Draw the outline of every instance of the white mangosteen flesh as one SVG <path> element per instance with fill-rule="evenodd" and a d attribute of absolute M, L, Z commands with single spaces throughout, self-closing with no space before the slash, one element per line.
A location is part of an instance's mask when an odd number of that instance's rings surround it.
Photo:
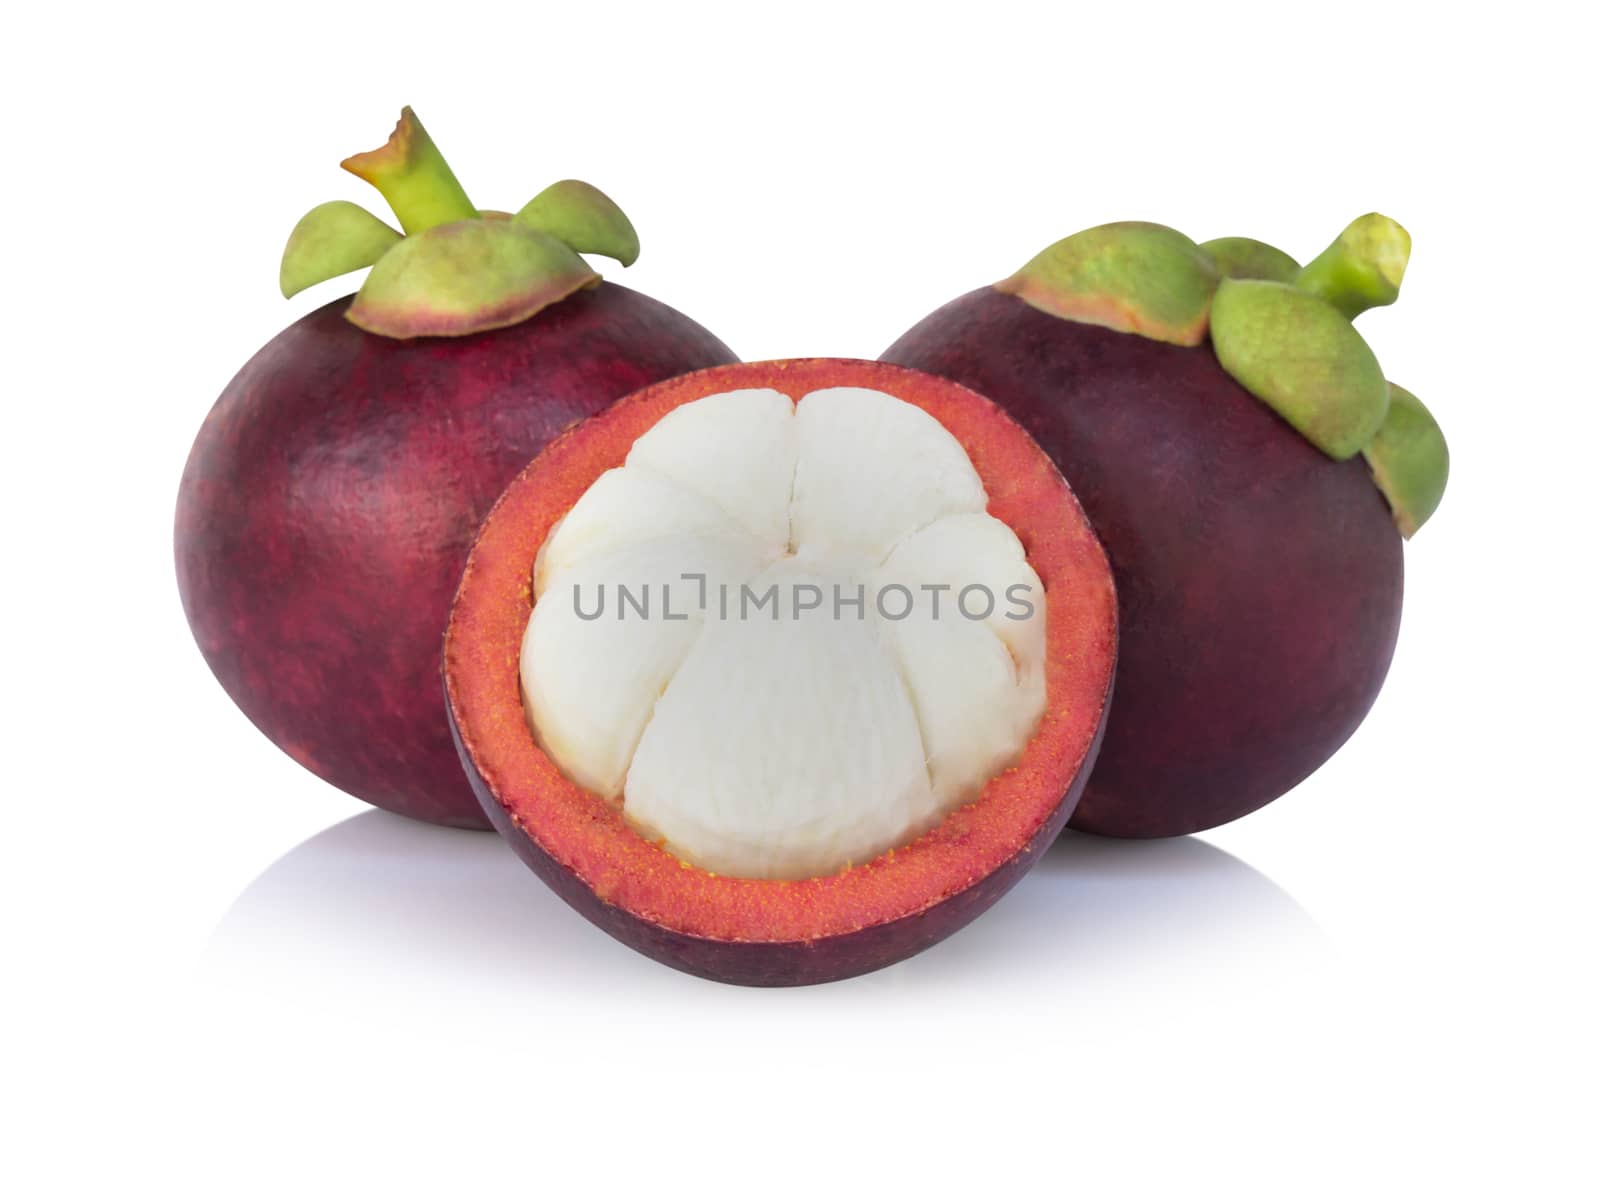
<path fill-rule="evenodd" d="M 796 403 L 777 391 L 741 389 L 677 407 L 634 443 L 623 467 L 604 472 L 549 534 L 536 559 L 534 607 L 519 660 L 525 710 L 536 741 L 575 783 L 620 807 L 631 826 L 684 861 L 721 875 L 802 880 L 865 862 L 924 833 L 1017 758 L 1044 712 L 1045 593 L 1014 532 L 987 513 L 984 487 L 960 443 L 931 415 L 886 393 L 857 387 L 813 391 Z"/>

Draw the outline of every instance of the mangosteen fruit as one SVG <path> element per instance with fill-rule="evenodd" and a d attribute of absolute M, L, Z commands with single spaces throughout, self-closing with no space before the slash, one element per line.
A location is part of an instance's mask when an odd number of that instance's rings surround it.
<path fill-rule="evenodd" d="M 438 676 L 440 642 L 451 599 L 473 534 L 496 497 L 523 466 L 562 429 L 648 383 L 737 358 L 704 328 L 659 302 L 599 279 L 581 252 L 633 262 L 639 245 L 629 220 L 603 193 L 579 181 L 557 182 L 513 215 L 476 209 L 414 114 L 407 108 L 385 146 L 342 163 L 385 195 L 404 234 L 350 202 L 317 206 L 296 225 L 283 256 L 280 281 L 285 296 L 352 270 L 372 267 L 357 293 L 314 310 L 271 340 L 236 375 L 209 413 L 191 450 L 178 495 L 175 540 L 178 586 L 193 633 L 215 676 L 251 721 L 298 762 L 345 791 L 388 810 L 448 825 L 487 827 L 450 744 Z"/>
<path fill-rule="evenodd" d="M 877 362 L 801 360 L 720 367 L 657 383 L 556 438 L 512 484 L 487 518 L 466 565 L 444 641 L 448 713 L 465 768 L 489 817 L 530 867 L 579 912 L 623 942 L 680 970 L 732 983 L 785 985 L 842 979 L 904 959 L 968 923 L 1014 884 L 1056 836 L 1077 802 L 1101 735 L 1116 657 L 1116 600 L 1107 559 L 1061 474 L 1026 432 L 988 400 L 950 381 Z"/>
<path fill-rule="evenodd" d="M 1050 246 L 1008 279 L 956 299 L 921 321 L 890 347 L 882 359 L 948 377 L 990 397 L 1028 429 L 1063 471 L 1105 546 L 1118 584 L 1121 632 L 1116 703 L 1099 761 L 1072 821 L 1073 828 L 1122 837 L 1161 837 L 1201 831 L 1247 814 L 1292 788 L 1329 758 L 1358 726 L 1375 700 L 1391 659 L 1402 613 L 1402 545 L 1438 506 L 1449 467 L 1444 438 L 1420 400 L 1387 381 L 1373 353 L 1349 321 L 1370 307 L 1394 302 L 1409 255 L 1410 236 L 1395 222 L 1375 213 L 1354 221 L 1327 250 L 1304 267 L 1277 248 L 1239 236 L 1199 244 L 1160 224 L 1124 223 L 1089 229 Z"/>

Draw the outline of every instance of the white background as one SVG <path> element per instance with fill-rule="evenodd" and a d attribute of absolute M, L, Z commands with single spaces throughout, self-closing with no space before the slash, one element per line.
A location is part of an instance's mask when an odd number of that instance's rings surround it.
<path fill-rule="evenodd" d="M 5 587 L 4 968 L 0 1183 L 11 1189 L 471 1189 L 496 1178 L 539 1189 L 1003 1189 L 1026 1180 L 1083 1190 L 1591 1190 L 1595 1188 L 1595 445 L 1594 73 L 1572 5 L 1239 5 L 1011 4 L 390 5 L 30 6 L 4 34 Z M 1350 746 L 1291 796 L 1200 839 L 1140 845 L 1069 841 L 988 916 L 931 952 L 880 974 L 826 988 L 758 992 L 695 981 L 631 953 L 566 910 L 491 837 L 411 826 L 328 789 L 262 740 L 216 686 L 187 633 L 171 575 L 171 507 L 188 444 L 214 397 L 255 347 L 341 285 L 282 301 L 274 288 L 281 241 L 303 209 L 330 197 L 377 201 L 336 162 L 382 141 L 403 102 L 412 102 L 481 204 L 513 208 L 556 177 L 585 177 L 617 197 L 640 227 L 645 253 L 625 280 L 704 321 L 745 357 L 875 354 L 937 303 L 1009 272 L 1050 240 L 1110 218 L 1154 218 L 1197 237 L 1249 233 L 1308 257 L 1355 215 L 1377 207 L 1410 227 L 1416 246 L 1401 303 L 1361 321 L 1388 372 L 1433 406 L 1454 449 L 1452 484 L 1437 518 L 1408 546 L 1405 626 L 1386 690 Z"/>

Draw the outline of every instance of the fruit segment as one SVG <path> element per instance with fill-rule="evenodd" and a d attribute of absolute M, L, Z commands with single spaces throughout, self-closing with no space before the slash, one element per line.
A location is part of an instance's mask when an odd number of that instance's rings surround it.
<path fill-rule="evenodd" d="M 678 536 L 633 544 L 582 560 L 562 572 L 559 583 L 538 602 L 528 627 L 522 654 L 522 682 L 525 706 L 536 738 L 578 783 L 601 796 L 619 797 L 628 765 L 656 701 L 694 643 L 703 624 L 699 582 L 682 577 L 684 573 L 699 573 L 712 586 L 737 585 L 753 576 L 761 564 L 752 539 Z"/>
<path fill-rule="evenodd" d="M 732 616 L 710 621 L 660 701 L 629 772 L 623 813 L 649 837 L 660 837 L 675 854 L 716 873 L 761 878 L 798 879 L 831 872 L 850 862 L 864 862 L 928 827 L 936 811 L 916 718 L 894 658 L 873 620 L 795 615 L 814 587 L 828 593 L 847 578 L 790 559 L 765 571 L 751 588 L 777 587 L 777 618 Z"/>
<path fill-rule="evenodd" d="M 690 863 L 719 875 L 798 880 L 860 864 L 917 837 L 1018 756 L 1045 707 L 1043 588 L 1013 531 L 985 512 L 985 489 L 962 445 L 929 413 L 878 390 L 837 386 L 810 392 L 797 403 L 771 389 L 715 394 L 678 407 L 633 443 L 625 467 L 602 473 L 549 535 L 536 558 L 536 596 L 520 655 L 524 704 L 536 740 L 576 783 L 617 803 L 637 831 Z"/>
<path fill-rule="evenodd" d="M 813 392 L 797 408 L 798 447 L 790 511 L 791 547 L 857 553 L 877 563 L 904 536 L 946 515 L 984 510 L 987 500 L 980 480 L 961 445 L 926 412 L 870 390 L 843 387 Z"/>
<path fill-rule="evenodd" d="M 1042 603 L 1043 583 L 1026 559 L 1024 548 L 1011 528 L 987 514 L 961 514 L 944 518 L 901 539 L 877 571 L 880 583 L 943 587 L 945 608 L 988 627 L 1019 663 L 1037 667 L 1043 663 L 1044 622 L 1027 615 L 1028 605 Z M 993 594 L 996 600 L 986 604 L 986 594 Z"/>
<path fill-rule="evenodd" d="M 713 501 L 639 468 L 617 468 L 603 474 L 554 531 L 538 555 L 535 566 L 535 596 L 543 596 L 551 577 L 563 573 L 595 556 L 606 555 L 630 546 L 679 537 L 701 540 L 740 540 L 752 551 L 760 550 L 753 536 Z"/>
<path fill-rule="evenodd" d="M 1034 613 L 1043 599 L 1043 587 L 1012 530 L 985 513 L 948 516 L 906 537 L 876 572 L 873 586 L 882 592 L 896 585 L 917 596 L 906 619 L 887 623 L 888 635 L 927 742 L 930 781 L 942 809 L 975 796 L 989 777 L 1015 759 L 1017 744 L 1031 734 L 1044 703 L 1044 624 Z"/>
<path fill-rule="evenodd" d="M 629 470 L 654 473 L 708 499 L 745 527 L 775 556 L 787 550 L 789 537 L 789 506 L 795 459 L 794 400 L 774 390 L 742 390 L 708 397 L 672 411 L 636 441 L 628 455 Z"/>

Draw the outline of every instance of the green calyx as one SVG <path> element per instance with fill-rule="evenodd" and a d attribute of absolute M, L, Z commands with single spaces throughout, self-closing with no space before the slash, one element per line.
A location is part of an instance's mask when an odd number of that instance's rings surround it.
<path fill-rule="evenodd" d="M 1225 237 L 1204 242 L 1199 246 L 1210 255 L 1222 277 L 1291 283 L 1300 272 L 1301 267 L 1292 257 L 1271 245 L 1247 237 Z"/>
<path fill-rule="evenodd" d="M 1352 222 L 1328 248 L 1305 266 L 1270 244 L 1244 237 L 1227 237 L 1196 244 L 1171 228 L 1149 223 L 1114 223 L 1086 230 L 1052 245 L 994 288 L 1049 314 L 1173 344 L 1194 347 L 1209 337 L 1217 360 L 1231 376 L 1333 460 L 1347 460 L 1362 452 L 1403 533 L 1409 538 L 1438 505 L 1448 471 L 1448 457 L 1438 425 L 1413 395 L 1388 383 L 1373 352 L 1350 322 L 1361 312 L 1396 300 L 1410 253 L 1410 235 L 1393 219 L 1371 212 Z"/>
<path fill-rule="evenodd" d="M 639 241 L 635 229 L 620 208 L 597 188 L 578 180 L 564 180 L 551 185 L 537 195 L 512 217 L 515 222 L 556 237 L 578 252 L 602 255 L 618 261 L 624 267 L 630 266 L 639 256 Z"/>
<path fill-rule="evenodd" d="M 1212 345 L 1223 368 L 1330 457 L 1341 461 L 1359 452 L 1378 431 L 1388 410 L 1388 388 L 1375 355 L 1344 315 L 1320 298 L 1282 283 L 1250 279 L 1225 279 L 1219 286 L 1211 308 Z"/>
<path fill-rule="evenodd" d="M 379 260 L 347 311 L 348 320 L 367 331 L 399 339 L 427 336 L 454 336 L 513 325 L 582 288 L 598 283 L 599 277 L 572 248 L 553 236 L 506 221 L 475 219 L 442 224 L 403 240 Z"/>
<path fill-rule="evenodd" d="M 1408 391 L 1391 383 L 1389 405 L 1384 423 L 1362 451 L 1375 480 L 1390 506 L 1396 523 L 1404 537 L 1409 539 L 1437 509 L 1444 493 L 1449 471 L 1449 453 L 1442 431 L 1423 403 Z"/>
<path fill-rule="evenodd" d="M 346 314 L 363 330 L 395 338 L 465 335 L 517 323 L 583 288 L 598 284 L 599 278 L 578 253 L 608 255 L 627 267 L 639 256 L 638 236 L 618 205 L 591 185 L 568 179 L 545 189 L 516 214 L 476 208 L 422 124 L 408 106 L 383 147 L 345 159 L 343 167 L 380 190 L 405 233 L 404 237 L 356 204 L 336 200 L 311 209 L 292 231 L 280 264 L 280 288 L 287 297 L 318 283 L 362 268 L 373 267 Z"/>
<path fill-rule="evenodd" d="M 401 241 L 401 234 L 356 204 L 341 200 L 320 204 L 301 218 L 291 233 L 280 264 L 280 289 L 285 299 L 322 281 L 373 265 L 391 248 Z"/>
<path fill-rule="evenodd" d="M 1183 234 L 1159 224 L 1126 221 L 1092 228 L 1052 244 L 994 289 L 1017 296 L 1031 306 L 1055 316 L 1184 346 L 1198 345 L 1205 337 L 1208 307 L 1219 276 L 1211 258 Z"/>

